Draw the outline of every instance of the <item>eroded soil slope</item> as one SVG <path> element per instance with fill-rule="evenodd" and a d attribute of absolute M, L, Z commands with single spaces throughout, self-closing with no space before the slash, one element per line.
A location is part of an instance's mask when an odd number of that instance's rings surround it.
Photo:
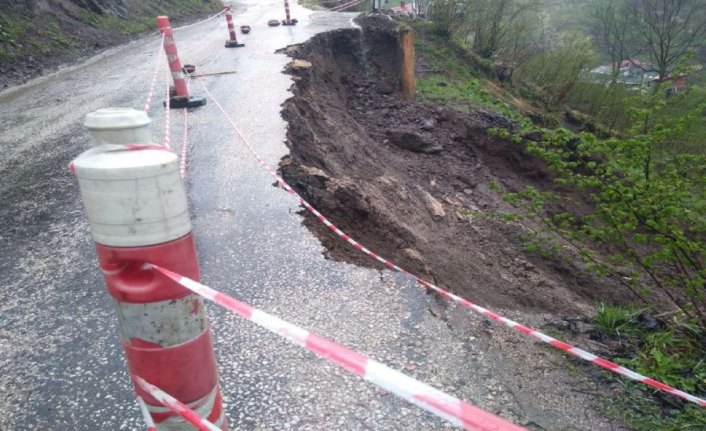
<path fill-rule="evenodd" d="M 399 53 L 395 22 L 383 16 L 362 19 L 363 30 L 342 30 L 317 36 L 303 45 L 286 49 L 290 56 L 310 62 L 313 67 L 294 68 L 294 96 L 285 104 L 283 115 L 289 123 L 288 142 L 292 155 L 281 161 L 281 173 L 304 197 L 362 244 L 417 274 L 479 303 L 508 308 L 584 315 L 599 300 L 615 298 L 616 286 L 590 278 L 572 259 L 549 260 L 526 252 L 519 237 L 534 227 L 499 221 L 489 216 L 489 212 L 509 209 L 489 186 L 495 181 L 511 192 L 530 184 L 544 189 L 554 187 L 544 163 L 523 153 L 520 145 L 489 137 L 485 130 L 490 127 L 513 127 L 509 120 L 490 112 L 461 113 L 435 104 L 403 101 L 398 92 Z M 327 247 L 330 257 L 366 265 L 378 265 L 330 233 L 311 216 L 305 221 Z"/>

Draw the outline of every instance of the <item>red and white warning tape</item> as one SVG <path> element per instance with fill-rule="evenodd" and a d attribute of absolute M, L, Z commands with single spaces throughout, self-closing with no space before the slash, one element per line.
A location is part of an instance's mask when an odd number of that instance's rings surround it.
<path fill-rule="evenodd" d="M 335 6 L 327 10 L 329 11 L 336 12 L 344 10 L 357 5 L 361 3 L 366 0 L 354 0 L 343 4 Z"/>
<path fill-rule="evenodd" d="M 206 59 L 215 54 L 208 50 L 209 46 L 213 45 L 210 41 L 212 40 L 211 35 L 218 31 L 223 31 L 221 23 L 219 23 L 212 28 L 210 32 L 200 35 L 199 40 L 180 55 L 180 56 L 187 64 L 199 65 L 203 63 Z M 200 51 L 206 52 L 193 61 L 194 54 Z M 218 46 L 224 49 L 223 44 L 219 42 Z"/>
<path fill-rule="evenodd" d="M 160 44 L 157 52 L 155 56 L 155 63 L 154 70 L 151 82 L 149 89 L 147 99 L 144 108 L 144 112 L 149 112 L 154 94 L 155 87 L 157 80 L 159 70 L 161 64 L 163 64 L 162 60 L 163 46 L 165 36 L 166 35 L 162 34 Z"/>
<path fill-rule="evenodd" d="M 184 107 L 183 112 L 183 120 L 184 124 L 183 137 L 180 158 L 180 162 L 179 166 L 181 179 L 184 179 L 186 175 L 186 162 L 188 143 L 189 143 L 188 136 L 188 109 Z"/>
<path fill-rule="evenodd" d="M 198 80 L 211 99 L 231 125 L 251 154 L 256 158 L 259 163 L 278 183 L 283 189 L 297 197 L 304 207 L 339 237 L 367 256 L 383 264 L 390 269 L 411 276 L 423 287 L 431 289 L 461 305 L 515 330 L 576 357 L 628 378 L 645 384 L 680 398 L 697 404 L 702 407 L 706 407 L 706 400 L 687 393 L 643 375 L 610 361 L 568 344 L 488 310 L 418 277 L 406 270 L 371 251 L 356 241 L 337 227 L 311 205 L 280 177 L 259 155 L 246 137 L 224 108 L 210 92 L 201 79 Z"/>
<path fill-rule="evenodd" d="M 160 267 L 152 265 L 155 269 L 191 291 L 292 342 L 327 360 L 335 363 L 350 372 L 450 422 L 467 430 L 490 431 L 518 431 L 524 429 L 478 408 L 468 403 L 438 390 L 366 357 L 335 342 L 320 336 L 263 311 L 257 309 L 195 281 Z"/>
<path fill-rule="evenodd" d="M 214 19 L 218 17 L 224 13 L 224 10 L 221 10 L 221 11 L 200 21 L 186 25 L 174 28 L 173 27 L 173 31 L 176 31 L 185 29 L 196 26 Z"/>
<path fill-rule="evenodd" d="M 171 71 L 167 67 L 166 95 L 165 93 L 165 108 L 164 131 L 163 144 L 167 149 L 171 149 L 170 119 L 170 113 L 171 109 L 170 105 L 171 89 L 170 84 L 172 75 Z"/>
<path fill-rule="evenodd" d="M 147 382 L 139 376 L 132 375 L 132 378 L 136 385 L 149 394 L 170 410 L 179 415 L 194 426 L 201 431 L 222 431 L 220 428 L 202 417 L 197 413 L 186 405 L 176 399 L 159 388 Z M 140 397 L 137 398 L 141 403 L 141 409 L 143 405 L 145 409 L 142 414 L 146 414 L 145 420 L 152 421 L 151 417 L 144 403 Z M 149 421 L 147 423 L 149 430 Z"/>
<path fill-rule="evenodd" d="M 157 431 L 154 421 L 148 410 L 148 409 L 143 399 L 138 394 L 137 399 L 139 407 L 144 419 L 147 431 Z"/>

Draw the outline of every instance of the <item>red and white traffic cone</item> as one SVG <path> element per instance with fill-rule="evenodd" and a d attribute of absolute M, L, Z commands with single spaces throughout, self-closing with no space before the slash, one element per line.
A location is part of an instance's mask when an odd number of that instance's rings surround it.
<path fill-rule="evenodd" d="M 286 16 L 286 19 L 281 21 L 282 25 L 288 26 L 292 26 L 296 25 L 298 21 L 295 19 L 291 19 L 290 16 L 289 0 L 284 0 L 284 4 Z"/>
<path fill-rule="evenodd" d="M 229 32 L 229 40 L 225 40 L 225 48 L 231 48 L 244 47 L 245 45 L 241 43 L 238 43 L 234 26 L 232 14 L 231 0 L 223 0 L 225 14 Z"/>
<path fill-rule="evenodd" d="M 174 109 L 199 107 L 206 104 L 206 99 L 202 97 L 195 97 L 189 95 L 187 83 L 181 63 L 179 59 L 173 33 L 169 20 L 167 16 L 159 16 L 157 19 L 157 25 L 160 31 L 164 36 L 164 47 L 172 76 L 174 81 L 175 93 L 170 99 L 169 104 L 170 108 Z"/>
<path fill-rule="evenodd" d="M 152 269 L 150 263 L 199 279 L 199 268 L 184 187 L 181 179 L 176 154 L 156 145 L 131 145 L 135 128 L 125 124 L 131 118 L 141 119 L 137 114 L 113 115 L 114 126 L 107 145 L 105 139 L 101 139 L 100 144 L 80 155 L 73 163 L 73 170 L 78 180 L 87 216 L 108 290 L 115 301 L 123 345 L 130 373 L 162 388 L 223 430 L 227 427 L 218 380 L 215 355 L 203 299 Z M 159 431 L 190 430 L 196 429 L 165 408 L 146 392 L 136 387 L 137 394 L 143 398 Z M 100 116 L 101 134 L 112 118 L 109 112 Z M 87 126 L 95 124 L 96 113 L 88 115 Z M 120 128 L 128 131 L 120 138 Z M 141 132 L 140 121 L 134 121 Z"/>

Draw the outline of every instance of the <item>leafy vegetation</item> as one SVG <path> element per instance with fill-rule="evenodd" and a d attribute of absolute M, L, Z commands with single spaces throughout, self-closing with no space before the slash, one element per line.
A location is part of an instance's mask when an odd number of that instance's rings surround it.
<path fill-rule="evenodd" d="M 22 48 L 21 39 L 22 41 L 27 29 L 25 24 L 20 20 L 8 14 L 0 13 L 0 62 L 8 62 L 14 59 Z"/>
<path fill-rule="evenodd" d="M 634 323 L 635 317 L 639 315 L 641 311 L 634 308 L 636 307 L 626 307 L 601 304 L 597 311 L 595 322 L 607 335 L 620 337 L 626 335 L 631 335 L 636 333 L 636 327 Z"/>
<path fill-rule="evenodd" d="M 588 37 L 573 33 L 568 33 L 556 41 L 554 49 L 541 53 L 530 58 L 523 64 L 518 67 L 513 77 L 515 83 L 520 86 L 527 81 L 531 83 L 539 90 L 538 94 L 545 106 L 552 107 L 561 106 L 566 100 L 568 95 L 580 81 L 581 72 L 594 62 L 595 55 L 591 41 Z"/>
<path fill-rule="evenodd" d="M 444 0 L 431 3 L 428 26 L 440 40 L 417 47 L 434 69 L 421 77 L 418 86 L 421 96 L 462 108 L 469 106 L 492 109 L 516 120 L 521 115 L 545 118 L 567 111 L 577 131 L 562 128 L 538 130 L 525 120 L 522 133 L 491 129 L 488 133 L 522 144 L 528 153 L 544 160 L 556 176 L 557 192 L 529 187 L 515 193 L 504 193 L 504 198 L 521 211 L 501 215 L 505 220 L 532 219 L 540 228 L 525 237 L 527 248 L 551 259 L 561 258 L 566 247 L 572 248 L 584 261 L 587 270 L 619 282 L 634 297 L 633 304 L 599 305 L 595 321 L 602 337 L 614 347 L 615 361 L 676 387 L 701 396 L 706 394 L 706 151 L 706 91 L 701 86 L 706 80 L 702 63 L 706 62 L 706 2 L 694 0 L 594 0 L 587 2 L 564 0 L 486 2 L 482 0 Z M 623 401 L 606 406 L 610 413 L 637 430 L 677 430 L 706 429 L 705 409 L 662 395 L 651 389 L 616 379 L 626 389 Z M 535 19 L 540 24 L 521 25 L 489 43 L 483 26 L 494 21 L 486 18 L 479 24 L 479 16 L 496 18 L 494 32 L 515 18 L 510 12 L 520 10 L 525 17 L 515 23 Z M 641 74 L 655 73 L 646 81 L 629 84 L 620 78 L 626 63 Z M 600 80 L 590 71 L 603 62 L 606 72 Z M 514 98 L 535 105 L 530 109 L 518 109 L 523 103 L 507 103 Z M 458 49 L 466 50 L 473 62 L 459 60 Z M 489 79 L 502 89 L 487 92 Z M 551 114 L 527 114 L 542 108 Z"/>
<path fill-rule="evenodd" d="M 543 227 L 529 238 L 530 244 L 538 249 L 555 251 L 569 245 L 582 257 L 589 270 L 618 281 L 633 294 L 640 306 L 599 306 L 596 322 L 607 336 L 616 337 L 625 343 L 617 361 L 666 383 L 697 394 L 706 393 L 706 350 L 706 217 L 706 153 L 674 149 L 694 121 L 700 121 L 706 104 L 698 104 L 692 112 L 674 114 L 669 110 L 675 99 L 664 99 L 659 92 L 642 101 L 650 104 L 632 107 L 633 125 L 628 135 L 602 139 L 591 133 L 574 134 L 565 129 L 541 130 L 541 137 L 524 141 L 528 152 L 544 159 L 558 176 L 556 182 L 578 193 L 566 194 L 539 190 L 529 187 L 517 193 L 506 193 L 504 199 L 522 209 L 522 215 L 513 214 L 514 218 L 530 217 Z M 637 429 L 697 429 L 706 423 L 704 410 L 661 398 L 644 399 L 636 395 L 645 389 L 629 386 L 630 402 L 615 411 Z M 673 316 L 669 324 L 647 331 L 635 322 L 647 309 Z M 521 138 L 499 129 L 490 133 L 520 142 Z M 689 94 L 679 96 L 687 101 Z"/>
<path fill-rule="evenodd" d="M 602 304 L 598 309 L 595 321 L 605 341 L 618 342 L 622 347 L 614 359 L 618 363 L 673 386 L 694 393 L 706 393 L 706 353 L 703 348 L 704 335 L 701 329 L 689 325 L 669 323 L 644 314 L 646 310 L 638 310 L 634 307 L 629 307 Z M 618 404 L 610 403 L 605 406 L 609 413 L 626 421 L 628 425 L 637 430 L 651 431 L 656 429 L 671 431 L 704 429 L 706 425 L 706 412 L 703 408 L 670 398 L 660 396 L 644 386 L 625 382 L 607 374 L 607 378 L 614 379 L 624 385 L 627 402 Z M 645 397 L 646 393 L 658 397 Z"/>
<path fill-rule="evenodd" d="M 706 203 L 706 154 L 679 154 L 660 160 L 657 155 L 670 141 L 672 136 L 679 135 L 697 115 L 689 115 L 681 118 L 661 117 L 666 104 L 659 104 L 651 109 L 636 109 L 635 114 L 651 127 L 634 133 L 630 138 L 611 138 L 602 140 L 589 133 L 575 135 L 563 129 L 544 130 L 539 142 L 527 141 L 527 151 L 544 159 L 559 176 L 556 181 L 580 192 L 579 198 L 529 188 L 521 192 L 506 194 L 506 200 L 524 209 L 529 216 L 538 219 L 547 230 L 573 245 L 591 269 L 602 275 L 614 277 L 645 303 L 652 289 L 679 310 L 684 318 L 706 328 L 706 221 L 703 215 Z M 570 210 L 549 213 L 545 210 L 550 203 L 556 203 Z M 587 213 L 577 210 L 587 205 L 593 210 Z"/>

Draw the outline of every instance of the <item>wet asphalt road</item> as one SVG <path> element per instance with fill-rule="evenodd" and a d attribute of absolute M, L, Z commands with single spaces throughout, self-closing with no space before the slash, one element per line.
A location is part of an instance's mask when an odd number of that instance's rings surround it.
<path fill-rule="evenodd" d="M 106 430 L 143 428 L 127 375 L 110 298 L 104 288 L 74 179 L 68 174 L 67 163 L 91 145 L 82 124 L 83 116 L 96 109 L 112 106 L 143 107 L 160 38 L 155 35 L 115 49 L 64 72 L 0 95 L 0 145 L 1 241 L 0 278 L 0 430 Z M 545 429 L 614 429 L 588 412 L 575 413 L 583 399 L 552 393 L 557 381 L 522 390 L 531 373 L 562 365 L 564 360 L 542 354 L 529 371 L 522 368 L 528 359 L 515 351 L 534 348 L 519 336 L 491 328 L 482 319 L 456 309 L 444 309 L 409 280 L 397 275 L 325 260 L 321 244 L 303 227 L 296 199 L 274 187 L 212 103 L 189 113 L 188 190 L 204 283 L 350 347 L 486 409 L 520 423 L 541 423 Z M 232 429 L 392 430 L 441 429 L 450 425 L 218 308 L 209 306 L 227 414 Z M 199 72 L 234 70 L 238 73 L 204 78 L 203 82 L 235 119 L 267 162 L 274 166 L 285 153 L 286 123 L 280 118 L 281 103 L 289 96 L 290 78 L 280 73 L 289 59 L 274 50 L 304 41 L 317 32 L 348 26 L 354 14 L 315 13 L 294 5 L 292 15 L 301 21 L 296 27 L 267 28 L 266 21 L 283 15 L 280 0 L 247 0 L 236 3 L 236 26 L 247 23 L 254 28 L 248 36 L 239 35 L 246 48 L 222 50 L 226 31 L 223 17 L 178 31 L 175 36 L 184 62 L 197 64 Z M 151 113 L 155 140 L 162 141 L 164 89 L 161 78 Z M 183 136 L 183 113 L 172 111 L 172 141 L 178 152 Z M 204 94 L 198 82 L 191 82 L 192 94 Z"/>

